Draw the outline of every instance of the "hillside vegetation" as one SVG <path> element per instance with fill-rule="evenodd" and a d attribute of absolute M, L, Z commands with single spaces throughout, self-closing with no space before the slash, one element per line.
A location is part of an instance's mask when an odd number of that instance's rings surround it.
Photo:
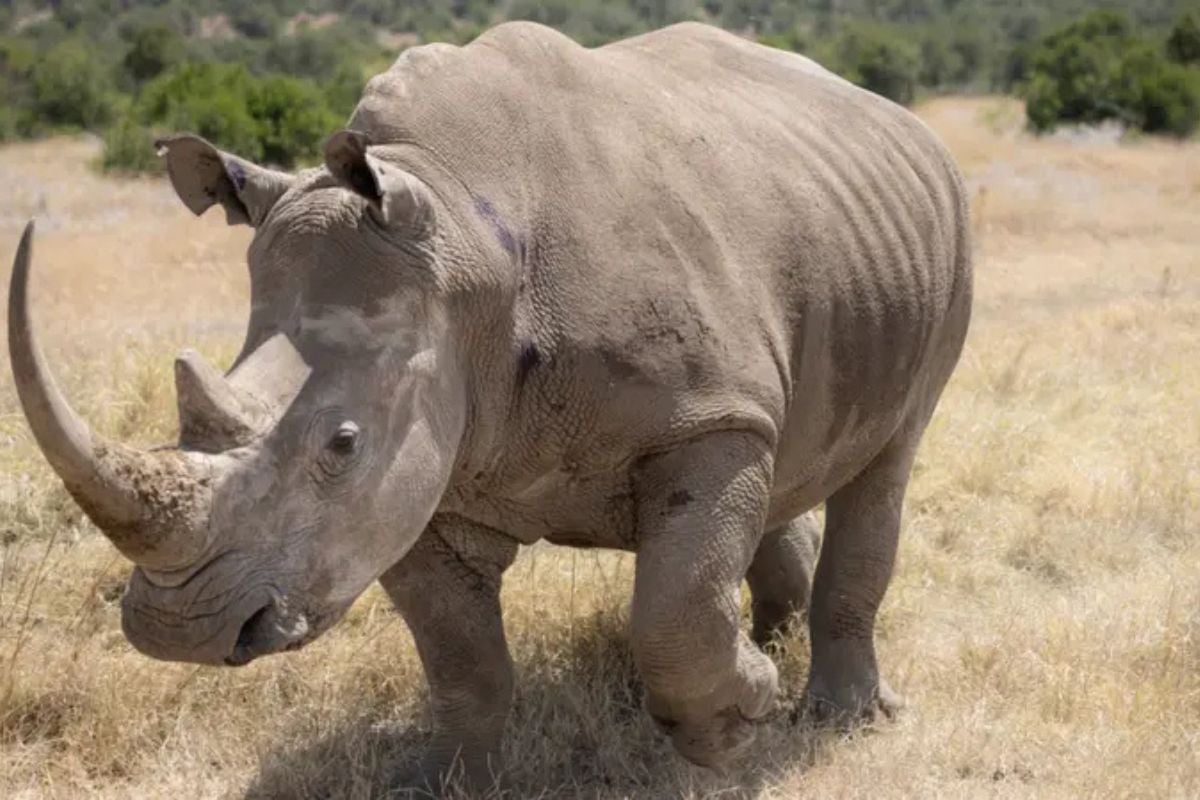
<path fill-rule="evenodd" d="M 881 662 L 910 705 L 897 720 L 847 739 L 792 719 L 808 666 L 807 641 L 799 633 L 780 658 L 785 703 L 763 729 L 752 759 L 719 776 L 677 759 L 645 714 L 624 631 L 633 569 L 627 554 L 526 547 L 505 580 L 505 616 L 520 684 L 506 749 L 512 798 L 1190 798 L 1200 797 L 1200 422 L 1195 410 L 1200 391 L 1200 144 L 1148 138 L 1123 144 L 1083 136 L 1035 138 L 1024 132 L 1021 105 L 1011 100 L 947 98 L 920 105 L 917 111 L 948 143 L 971 184 L 978 249 L 976 312 L 965 352 L 920 452 L 907 505 L 898 568 L 879 621 Z M 7 370 L 0 368 L 0 798 L 377 798 L 395 773 L 415 761 L 428 733 L 425 684 L 411 637 L 380 591 L 372 588 L 334 629 L 306 649 L 233 670 L 154 662 L 134 652 L 120 633 L 118 602 L 129 566 L 85 521 L 46 465 L 24 423 Z M 193 219 L 162 179 L 112 179 L 88 171 L 99 145 L 77 137 L 0 148 L 0 258 L 10 259 L 25 218 L 39 213 L 33 312 L 60 381 L 72 401 L 102 432 L 131 442 L 158 443 L 176 435 L 170 358 L 187 345 L 226 365 L 239 345 L 247 314 L 246 229 L 227 227 L 219 213 Z"/>
<path fill-rule="evenodd" d="M 1200 120 L 1200 0 L 998 2 L 994 0 L 481 0 L 63 0 L 0 0 L 0 140 L 43 136 L 57 131 L 85 129 L 105 135 L 104 167 L 133 172 L 159 169 L 150 144 L 157 133 L 189 129 L 245 156 L 288 167 L 313 159 L 319 142 L 348 116 L 367 77 L 385 68 L 401 48 L 424 41 L 467 42 L 489 26 L 507 19 L 530 19 L 550 25 L 591 46 L 681 20 L 705 20 L 778 47 L 804 52 L 859 84 L 907 105 L 923 94 L 952 91 L 1025 93 L 1030 99 L 1030 123 L 1042 131 L 1063 122 L 1111 120 L 1146 131 L 1188 135 Z"/>

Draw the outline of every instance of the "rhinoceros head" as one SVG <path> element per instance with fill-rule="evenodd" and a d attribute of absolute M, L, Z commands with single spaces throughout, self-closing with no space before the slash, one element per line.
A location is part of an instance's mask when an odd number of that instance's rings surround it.
<path fill-rule="evenodd" d="M 93 432 L 70 408 L 49 373 L 31 327 L 26 290 L 31 257 L 32 222 L 17 251 L 9 303 L 9 345 L 18 393 L 36 440 L 76 501 L 135 566 L 123 603 L 123 627 L 131 643 L 160 659 L 236 664 L 308 642 L 337 620 L 364 589 L 407 551 L 427 522 L 447 485 L 465 425 L 463 394 L 439 261 L 437 200 L 420 180 L 367 151 L 365 136 L 343 131 L 327 143 L 325 167 L 293 176 L 258 167 L 188 135 L 159 142 L 173 185 L 185 205 L 198 215 L 219 202 L 230 221 L 255 228 L 249 255 L 252 307 L 245 344 L 232 369 L 224 375 L 188 351 L 175 362 L 181 437 L 177 446 L 144 451 L 107 441 Z"/>

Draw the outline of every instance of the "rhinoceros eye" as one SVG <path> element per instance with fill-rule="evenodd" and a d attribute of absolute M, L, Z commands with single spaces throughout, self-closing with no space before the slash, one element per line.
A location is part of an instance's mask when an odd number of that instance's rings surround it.
<path fill-rule="evenodd" d="M 360 429 L 358 425 L 350 420 L 342 423 L 332 436 L 328 444 L 330 450 L 340 455 L 350 455 L 355 451 L 359 439 Z"/>

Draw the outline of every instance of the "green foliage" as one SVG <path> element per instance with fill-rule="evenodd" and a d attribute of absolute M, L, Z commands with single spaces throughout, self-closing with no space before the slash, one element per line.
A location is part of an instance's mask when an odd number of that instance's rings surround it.
<path fill-rule="evenodd" d="M 1063 28 L 1096 5 L 1092 0 L 1051 0 L 1002 3 L 995 0 L 403 0 L 54 0 L 50 3 L 0 1 L 0 139 L 41 135 L 59 129 L 89 129 L 105 136 L 110 168 L 143 169 L 157 162 L 141 146 L 155 131 L 194 130 L 243 155 L 288 164 L 313 156 L 317 142 L 350 113 L 368 77 L 391 63 L 397 53 L 378 44 L 400 34 L 421 41 L 464 43 L 504 19 L 531 19 L 550 25 L 590 47 L 683 20 L 707 21 L 772 46 L 809 54 L 860 85 L 903 103 L 911 102 L 920 88 L 938 91 L 1022 90 L 1029 99 L 1031 124 L 1042 130 L 1066 120 L 1089 121 L 1116 117 L 1144 129 L 1184 134 L 1195 116 L 1195 70 L 1200 69 L 1200 28 L 1194 0 L 1105 0 L 1103 6 L 1130 14 L 1099 14 Z"/>
<path fill-rule="evenodd" d="M 247 99 L 250 113 L 256 122 L 258 139 L 261 145 L 261 156 L 253 156 L 268 163 L 288 167 L 317 158 L 320 142 L 342 123 L 342 116 L 330 109 L 321 90 L 311 81 L 284 76 L 271 76 L 260 80 L 253 86 Z"/>
<path fill-rule="evenodd" d="M 582 43 L 589 46 L 597 45 L 633 34 L 643 30 L 638 15 L 630 5 L 623 3 L 582 3 L 575 0 L 514 0 L 508 12 L 509 18 L 537 22 L 560 30 L 569 31 Z"/>
<path fill-rule="evenodd" d="M 1132 44 L 1130 25 L 1125 17 L 1109 12 L 1096 12 L 1046 37 L 1033 55 L 1031 80 L 1026 92 L 1027 110 L 1031 124 L 1038 130 L 1046 130 L 1061 122 L 1092 123 L 1123 116 L 1123 110 L 1116 100 L 1120 87 L 1121 64 Z"/>
<path fill-rule="evenodd" d="M 35 52 L 31 42 L 11 37 L 0 37 L 0 141 L 31 134 L 36 121 L 33 110 L 32 95 L 29 79 L 35 60 Z"/>
<path fill-rule="evenodd" d="M 758 38 L 758 43 L 784 50 L 795 52 L 805 52 L 808 48 L 807 38 L 797 29 L 791 29 L 783 32 L 762 34 Z"/>
<path fill-rule="evenodd" d="M 179 60 L 183 52 L 184 44 L 181 36 L 169 27 L 160 24 L 135 28 L 130 38 L 129 49 L 122 62 L 123 68 L 133 80 L 139 84 L 157 76 Z"/>
<path fill-rule="evenodd" d="M 1191 135 L 1200 124 L 1200 70 L 1166 60 L 1157 48 L 1146 47 L 1129 56 L 1122 65 L 1122 83 L 1127 93 L 1121 98 L 1131 111 L 1133 126 L 1148 133 L 1159 133 L 1182 137 Z"/>
<path fill-rule="evenodd" d="M 946 24 L 935 24 L 927 27 L 919 42 L 919 61 L 918 82 L 921 86 L 936 89 L 974 88 L 981 85 L 986 86 L 991 79 L 991 64 L 993 57 L 987 39 L 979 29 L 973 26 L 958 26 Z"/>
<path fill-rule="evenodd" d="M 1173 29 L 1167 41 L 1167 53 L 1169 58 L 1176 63 L 1188 65 L 1200 64 L 1200 24 L 1194 14 L 1188 13 L 1181 17 Z"/>
<path fill-rule="evenodd" d="M 195 133 L 223 147 L 252 159 L 261 158 L 263 149 L 258 137 L 258 126 L 248 107 L 248 99 L 254 79 L 245 67 L 240 65 L 189 63 L 174 69 L 148 84 L 142 91 L 135 104 L 135 119 L 142 124 Z"/>
<path fill-rule="evenodd" d="M 915 97 L 920 66 L 920 52 L 915 44 L 898 35 L 891 29 L 876 24 L 858 24 L 846 27 L 834 42 L 830 51 L 821 61 L 857 85 L 902 104 L 910 104 Z"/>
<path fill-rule="evenodd" d="M 260 2 L 246 2 L 234 5 L 229 15 L 234 28 L 242 35 L 256 39 L 267 39 L 274 35 L 280 24 L 280 17 L 268 4 Z"/>
<path fill-rule="evenodd" d="M 154 135 L 151 129 L 140 123 L 131 115 L 124 115 L 105 132 L 104 139 L 104 148 L 100 164 L 102 168 L 108 171 L 130 173 L 153 172 L 161 170 L 161 164 L 153 146 Z"/>
<path fill-rule="evenodd" d="M 61 42 L 36 61 L 29 74 L 32 91 L 33 110 L 39 120 L 50 125 L 78 128 L 94 128 L 102 126 L 113 117 L 117 100 L 109 68 L 83 40 L 73 38 Z"/>
<path fill-rule="evenodd" d="M 1164 47 L 1135 35 L 1130 21 L 1122 15 L 1104 11 L 1093 13 L 1045 38 L 1033 53 L 1029 80 L 1024 90 L 1029 122 L 1035 130 L 1046 131 L 1062 123 L 1094 123 L 1114 119 L 1145 132 L 1187 136 L 1200 124 L 1200 71 L 1169 60 Z"/>
<path fill-rule="evenodd" d="M 149 163 L 136 148 L 136 142 L 149 140 L 149 129 L 193 132 L 230 151 L 256 161 L 287 167 L 315 158 L 319 143 L 340 123 L 339 115 L 329 108 L 328 99 L 314 83 L 305 79 L 274 75 L 258 78 L 241 65 L 191 63 L 178 66 L 147 84 L 136 100 L 132 114 L 118 125 L 107 141 L 114 149 L 105 155 L 104 164 L 110 168 L 141 169 Z"/>

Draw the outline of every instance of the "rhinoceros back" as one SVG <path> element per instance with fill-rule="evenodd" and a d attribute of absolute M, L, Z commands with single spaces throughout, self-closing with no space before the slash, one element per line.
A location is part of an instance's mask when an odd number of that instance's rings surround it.
<path fill-rule="evenodd" d="M 854 87 L 805 58 L 754 44 L 708 26 L 687 23 L 589 51 L 542 25 L 510 22 L 463 48 L 435 44 L 407 51 L 388 72 L 372 81 L 350 124 L 380 141 L 402 145 L 408 167 L 433 183 L 449 175 L 473 197 L 474 212 L 488 216 L 521 278 L 515 332 L 557 368 L 530 377 L 528 410 L 513 421 L 537 441 L 546 397 L 570 397 L 583 408 L 549 448 L 543 434 L 535 458 L 554 464 L 566 457 L 602 469 L 630 458 L 630 449 L 663 447 L 713 428 L 753 429 L 776 443 L 779 490 L 822 492 L 825 484 L 861 469 L 900 424 L 939 392 L 961 348 L 969 303 L 969 244 L 961 179 L 942 146 L 919 120 L 894 104 Z"/>

